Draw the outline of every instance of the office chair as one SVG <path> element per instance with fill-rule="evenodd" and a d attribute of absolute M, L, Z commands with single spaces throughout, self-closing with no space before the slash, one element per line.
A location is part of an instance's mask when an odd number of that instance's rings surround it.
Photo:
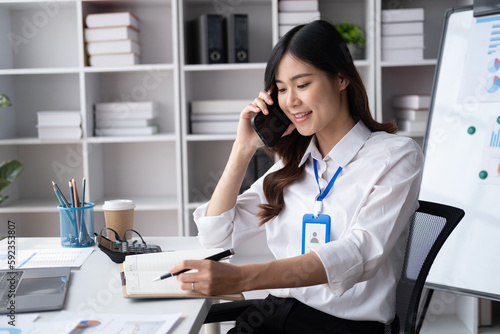
<path fill-rule="evenodd" d="M 451 233 L 461 220 L 466 213 L 461 209 L 441 204 L 423 201 L 419 201 L 420 207 L 413 215 L 410 222 L 410 228 L 404 262 L 402 275 L 397 286 L 396 295 L 396 315 L 395 319 L 390 326 L 386 326 L 386 333 L 396 334 L 397 333 L 412 334 L 416 333 L 418 315 L 420 300 L 427 276 L 434 261 L 440 249 Z M 423 314 L 418 318 L 423 320 Z"/>
<path fill-rule="evenodd" d="M 466 213 L 461 209 L 441 204 L 423 201 L 419 201 L 420 207 L 412 216 L 410 220 L 410 227 L 402 274 L 401 278 L 397 286 L 396 297 L 396 316 L 394 321 L 386 327 L 386 333 L 394 334 L 398 333 L 415 334 L 416 328 L 420 299 L 429 270 L 440 249 L 448 237 Z M 255 301 L 249 300 L 213 304 L 204 323 L 210 323 L 228 321 L 233 321 Z"/>

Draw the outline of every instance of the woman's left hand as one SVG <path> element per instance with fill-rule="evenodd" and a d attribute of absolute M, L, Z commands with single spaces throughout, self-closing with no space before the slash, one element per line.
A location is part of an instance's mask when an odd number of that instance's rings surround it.
<path fill-rule="evenodd" d="M 196 269 L 198 272 L 188 272 L 176 276 L 177 280 L 181 282 L 181 286 L 182 290 L 188 290 L 210 296 L 226 294 L 238 293 L 244 291 L 242 288 L 243 277 L 239 267 L 228 263 L 208 260 L 184 260 L 171 268 L 170 272 L 177 272 L 184 269 Z"/>

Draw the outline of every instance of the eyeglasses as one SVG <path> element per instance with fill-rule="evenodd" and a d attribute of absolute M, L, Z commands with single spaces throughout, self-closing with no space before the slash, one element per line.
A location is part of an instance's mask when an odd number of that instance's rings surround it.
<path fill-rule="evenodd" d="M 101 243 L 101 238 L 106 238 L 107 240 L 107 230 L 112 231 L 117 242 L 131 242 L 135 243 L 139 241 L 137 240 L 132 241 L 132 239 L 135 233 L 140 238 L 143 244 L 147 244 L 146 243 L 140 233 L 133 229 L 128 229 L 125 231 L 123 236 L 121 238 L 119 235 L 114 229 L 110 228 L 102 228 L 98 236 L 98 242 Z"/>

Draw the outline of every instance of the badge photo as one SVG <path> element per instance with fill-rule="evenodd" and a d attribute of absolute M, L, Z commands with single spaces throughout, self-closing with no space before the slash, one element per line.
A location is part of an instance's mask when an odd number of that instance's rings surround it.
<path fill-rule="evenodd" d="M 319 214 L 316 219 L 313 214 L 306 214 L 303 216 L 302 239 L 302 254 L 308 253 L 311 249 L 320 245 L 323 245 L 330 241 L 330 228 L 331 220 L 329 215 Z"/>

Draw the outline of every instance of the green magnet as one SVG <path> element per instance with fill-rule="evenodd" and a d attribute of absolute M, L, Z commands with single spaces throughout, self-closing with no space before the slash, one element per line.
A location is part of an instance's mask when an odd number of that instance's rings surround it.
<path fill-rule="evenodd" d="M 468 133 L 468 134 L 472 135 L 476 132 L 476 128 L 474 126 L 470 126 L 467 131 Z"/>
<path fill-rule="evenodd" d="M 484 171 L 484 170 L 479 173 L 479 178 L 484 180 L 485 179 L 486 179 L 488 175 L 487 171 Z"/>

